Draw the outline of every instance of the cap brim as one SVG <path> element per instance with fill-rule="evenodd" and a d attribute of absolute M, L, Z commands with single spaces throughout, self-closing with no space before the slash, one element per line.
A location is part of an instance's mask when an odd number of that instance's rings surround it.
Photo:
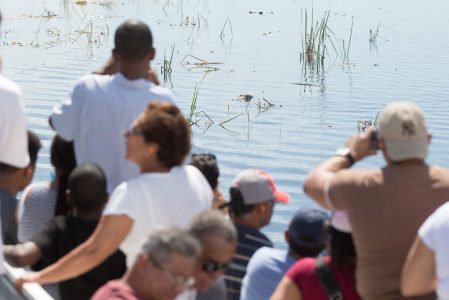
<path fill-rule="evenodd" d="M 274 192 L 274 197 L 277 202 L 284 204 L 286 204 L 290 202 L 290 198 L 289 194 L 283 191 L 276 189 L 275 194 Z"/>

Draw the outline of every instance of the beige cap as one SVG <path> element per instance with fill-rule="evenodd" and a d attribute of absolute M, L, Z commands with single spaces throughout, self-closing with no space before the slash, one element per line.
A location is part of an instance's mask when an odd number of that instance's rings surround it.
<path fill-rule="evenodd" d="M 398 161 L 416 158 L 423 159 L 427 156 L 428 148 L 428 133 L 426 123 L 422 112 L 414 103 L 406 101 L 394 102 L 386 106 L 381 115 L 378 128 L 379 138 L 383 139 L 385 144 L 387 153 L 393 161 Z"/>

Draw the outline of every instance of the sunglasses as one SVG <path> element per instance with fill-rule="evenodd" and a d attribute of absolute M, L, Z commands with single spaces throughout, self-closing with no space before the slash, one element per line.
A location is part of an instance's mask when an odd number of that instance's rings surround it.
<path fill-rule="evenodd" d="M 195 283 L 195 281 L 193 277 L 188 277 L 176 274 L 173 273 L 167 270 L 156 260 L 151 256 L 149 254 L 148 258 L 152 261 L 154 266 L 160 270 L 171 283 L 175 286 L 181 286 L 185 289 L 189 289 L 193 287 Z"/>
<path fill-rule="evenodd" d="M 224 263 L 220 263 L 213 260 L 209 260 L 204 262 L 203 261 L 202 267 L 203 271 L 209 273 L 219 272 L 223 272 L 228 268 L 229 264 L 229 262 Z"/>

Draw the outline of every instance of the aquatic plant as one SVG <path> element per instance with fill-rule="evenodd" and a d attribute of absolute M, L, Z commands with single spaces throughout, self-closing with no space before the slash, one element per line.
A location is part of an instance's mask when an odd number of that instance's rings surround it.
<path fill-rule="evenodd" d="M 226 19 L 221 32 L 220 34 L 220 38 L 223 42 L 223 38 L 225 37 L 225 33 L 226 25 L 229 24 L 228 27 L 230 28 L 231 36 L 231 40 L 233 36 L 233 33 L 231 21 L 230 17 L 228 16 Z"/>
<path fill-rule="evenodd" d="M 200 82 L 196 84 L 194 90 L 190 107 L 190 112 L 188 118 L 189 122 L 190 120 L 191 126 L 194 122 L 192 120 L 196 110 L 197 105 L 196 107 L 199 92 L 202 84 L 209 71 L 205 71 L 203 76 Z"/>
<path fill-rule="evenodd" d="M 313 72 L 320 74 L 324 69 L 324 60 L 327 54 L 329 56 L 329 48 L 333 49 L 333 52 L 336 58 L 342 57 L 345 62 L 349 59 L 349 52 L 352 38 L 353 24 L 353 17 L 352 19 L 348 42 L 339 39 L 329 25 L 330 11 L 325 11 L 323 16 L 320 20 L 314 21 L 313 12 L 309 16 L 307 9 L 301 10 L 301 22 L 304 29 L 301 36 L 301 42 L 302 50 L 300 54 L 300 59 L 303 64 L 303 69 L 304 73 L 307 73 L 307 68 L 312 74 Z"/>
<path fill-rule="evenodd" d="M 379 119 L 379 115 L 380 113 L 378 111 L 375 118 L 363 119 L 359 119 L 357 123 L 357 132 L 360 133 L 365 132 L 369 127 L 373 127 L 377 129 L 377 127 Z"/>
<path fill-rule="evenodd" d="M 172 68 L 172 64 L 175 46 L 175 44 L 174 43 L 171 47 L 171 55 L 168 57 L 165 52 L 165 49 L 164 52 L 164 59 L 163 64 L 161 67 L 161 73 L 163 76 L 164 82 L 166 82 L 171 79 Z"/>

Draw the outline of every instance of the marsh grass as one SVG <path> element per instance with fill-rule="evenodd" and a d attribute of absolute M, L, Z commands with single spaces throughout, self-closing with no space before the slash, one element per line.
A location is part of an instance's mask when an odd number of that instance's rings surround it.
<path fill-rule="evenodd" d="M 193 119 L 197 106 L 198 95 L 201 87 L 209 71 L 205 71 L 203 76 L 200 82 L 196 84 L 194 89 L 191 103 L 190 108 L 188 119 L 192 125 L 194 124 Z"/>
<path fill-rule="evenodd" d="M 379 118 L 380 113 L 378 111 L 375 118 L 363 119 L 359 119 L 357 123 L 357 131 L 358 133 L 362 133 L 366 131 L 369 127 L 373 127 L 376 129 L 377 129 Z"/>
<path fill-rule="evenodd" d="M 301 47 L 300 60 L 303 64 L 303 70 L 305 74 L 310 73 L 320 74 L 324 72 L 324 59 L 333 53 L 335 59 L 342 59 L 346 62 L 349 58 L 349 53 L 351 44 L 353 27 L 353 18 L 352 18 L 350 31 L 348 40 L 347 41 L 339 39 L 329 25 L 330 11 L 325 11 L 323 16 L 318 20 L 314 21 L 313 8 L 310 15 L 306 9 L 303 10 L 301 10 L 301 22 L 303 26 L 303 30 L 301 36 Z"/>
<path fill-rule="evenodd" d="M 228 16 L 225 21 L 224 26 L 223 24 L 222 30 L 220 34 L 220 38 L 223 42 L 224 37 L 226 36 L 225 31 L 226 27 L 227 29 L 226 25 L 229 24 L 228 26 L 230 30 L 231 36 L 231 40 L 233 36 L 233 31 L 230 17 Z"/>
<path fill-rule="evenodd" d="M 172 66 L 175 45 L 174 43 L 171 47 L 171 53 L 169 57 L 167 55 L 164 50 L 164 59 L 163 64 L 161 67 L 161 73 L 163 76 L 164 82 L 166 82 L 169 80 L 171 80 Z"/>

